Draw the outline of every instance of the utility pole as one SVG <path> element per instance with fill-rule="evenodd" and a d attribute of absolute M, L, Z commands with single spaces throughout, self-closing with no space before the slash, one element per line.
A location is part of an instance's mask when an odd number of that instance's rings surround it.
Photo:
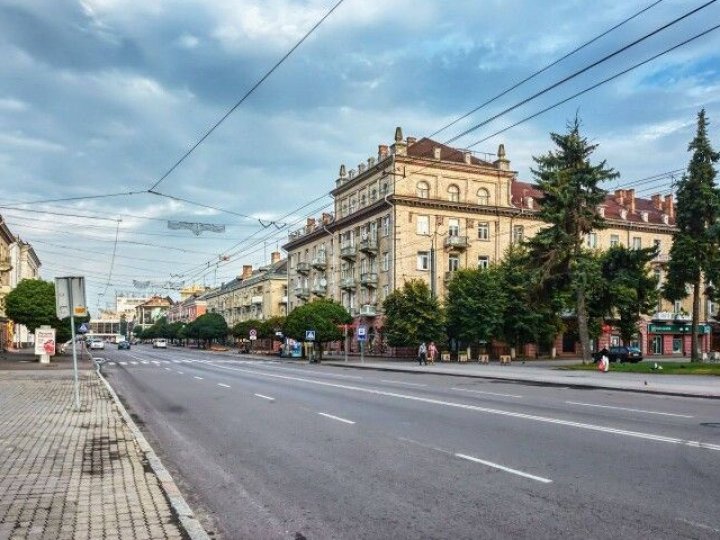
<path fill-rule="evenodd" d="M 436 275 L 435 252 L 435 235 L 433 235 L 431 240 L 430 257 L 430 287 L 431 297 L 434 298 L 436 297 Z"/>

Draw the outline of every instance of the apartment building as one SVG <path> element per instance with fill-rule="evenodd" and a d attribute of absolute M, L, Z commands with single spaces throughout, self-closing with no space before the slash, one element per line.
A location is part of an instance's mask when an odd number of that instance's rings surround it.
<path fill-rule="evenodd" d="M 11 258 L 11 248 L 15 241 L 15 238 L 1 216 L 0 218 L 0 350 L 4 350 L 8 346 L 11 341 L 13 323 L 7 319 L 5 311 L 5 300 L 7 295 L 12 289 L 12 274 L 13 266 Z"/>
<path fill-rule="evenodd" d="M 207 312 L 207 302 L 199 291 L 190 295 L 183 295 L 181 290 L 181 300 L 170 307 L 167 313 L 167 319 L 168 323 L 181 322 L 186 324 L 192 322 L 200 316 Z"/>
<path fill-rule="evenodd" d="M 288 298 L 287 285 L 287 260 L 281 258 L 280 252 L 272 252 L 270 265 L 253 270 L 252 265 L 244 265 L 241 275 L 229 282 L 204 294 L 199 298 L 207 302 L 207 312 L 221 314 L 230 327 L 239 322 L 247 320 L 265 320 L 273 317 L 286 315 Z"/>
<path fill-rule="evenodd" d="M 174 303 L 170 297 L 153 296 L 145 302 L 136 306 L 135 311 L 134 324 L 133 329 L 138 327 L 144 330 L 150 327 L 161 317 L 166 317 L 167 313 Z"/>
<path fill-rule="evenodd" d="M 41 263 L 32 245 L 17 237 L 14 243 L 10 245 L 9 254 L 12 267 L 10 274 L 9 284 L 12 291 L 23 279 L 39 279 Z M 14 348 L 19 348 L 30 345 L 30 334 L 28 330 L 24 325 L 14 324 L 9 326 L 8 341 L 12 344 Z"/>
<path fill-rule="evenodd" d="M 389 293 L 409 279 L 424 279 L 440 300 L 444 298 L 449 280 L 461 268 L 485 267 L 499 261 L 509 246 L 532 236 L 544 225 L 537 217 L 538 204 L 543 194 L 533 185 L 518 179 L 502 143 L 494 155 L 474 155 L 469 151 L 444 145 L 428 138 L 403 137 L 401 128 L 397 128 L 393 145 L 378 145 L 378 153 L 349 171 L 342 164 L 333 191 L 334 213 L 308 219 L 305 227 L 291 233 L 284 248 L 288 253 L 289 310 L 320 296 L 332 298 L 344 305 L 359 323 L 367 324 L 370 343 L 382 328 L 381 304 Z M 652 269 L 662 280 L 668 258 L 674 223 L 674 205 L 672 196 L 654 195 L 648 199 L 637 197 L 633 189 L 618 189 L 596 210 L 607 219 L 608 228 L 586 235 L 587 247 L 605 250 L 615 243 L 638 248 L 656 245 L 660 251 Z M 690 350 L 689 326 L 686 320 L 692 304 L 689 298 L 671 305 L 662 300 L 653 318 L 643 322 L 637 344 L 648 354 L 682 354 Z M 574 354 L 578 350 L 577 339 L 571 334 L 559 336 L 556 346 L 559 353 Z M 706 301 L 702 329 L 704 350 L 709 347 L 710 327 L 707 323 L 716 308 Z M 618 343 L 618 334 L 611 326 L 601 342 Z"/>

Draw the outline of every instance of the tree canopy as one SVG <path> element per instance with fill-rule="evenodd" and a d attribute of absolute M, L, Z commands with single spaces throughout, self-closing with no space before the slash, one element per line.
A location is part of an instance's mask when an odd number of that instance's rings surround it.
<path fill-rule="evenodd" d="M 192 322 L 188 324 L 184 332 L 189 337 L 208 342 L 215 340 L 220 340 L 226 338 L 229 333 L 228 325 L 222 315 L 215 313 L 207 313 L 200 316 Z"/>
<path fill-rule="evenodd" d="M 437 299 L 433 297 L 426 282 L 421 280 L 411 280 L 404 283 L 403 287 L 390 293 L 383 303 L 385 317 L 383 332 L 388 344 L 392 346 L 416 346 L 423 341 L 441 341 L 445 336 L 444 312 Z"/>
<path fill-rule="evenodd" d="M 331 299 L 321 298 L 297 307 L 288 315 L 283 328 L 285 335 L 299 341 L 305 341 L 305 332 L 310 329 L 315 331 L 316 342 L 321 344 L 343 339 L 343 334 L 338 325 L 351 323 L 353 319 L 344 307 Z"/>
<path fill-rule="evenodd" d="M 56 316 L 55 291 L 54 283 L 37 279 L 22 280 L 6 297 L 6 315 L 16 323 L 26 326 L 30 332 L 34 333 L 37 328 L 43 325 L 47 325 L 58 328 L 60 322 Z"/>

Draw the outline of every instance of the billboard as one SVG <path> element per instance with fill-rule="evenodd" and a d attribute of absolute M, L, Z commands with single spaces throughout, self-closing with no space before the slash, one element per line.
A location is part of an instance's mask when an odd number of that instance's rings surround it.
<path fill-rule="evenodd" d="M 41 328 L 43 327 L 35 329 L 35 349 L 34 353 L 37 355 L 55 355 L 55 351 L 56 345 L 55 341 L 56 333 L 55 329 L 51 328 Z"/>

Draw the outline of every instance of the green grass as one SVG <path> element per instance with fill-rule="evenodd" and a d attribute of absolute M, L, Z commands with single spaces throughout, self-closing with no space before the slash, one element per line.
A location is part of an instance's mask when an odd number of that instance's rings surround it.
<path fill-rule="evenodd" d="M 615 372 L 630 373 L 662 374 L 683 375 L 703 375 L 720 376 L 720 363 L 690 363 L 666 361 L 654 361 L 650 360 L 634 364 L 628 363 L 611 363 L 609 373 Z M 566 370 L 597 371 L 596 364 L 578 364 L 559 368 Z M 655 364 L 662 366 L 662 370 L 652 368 Z"/>

